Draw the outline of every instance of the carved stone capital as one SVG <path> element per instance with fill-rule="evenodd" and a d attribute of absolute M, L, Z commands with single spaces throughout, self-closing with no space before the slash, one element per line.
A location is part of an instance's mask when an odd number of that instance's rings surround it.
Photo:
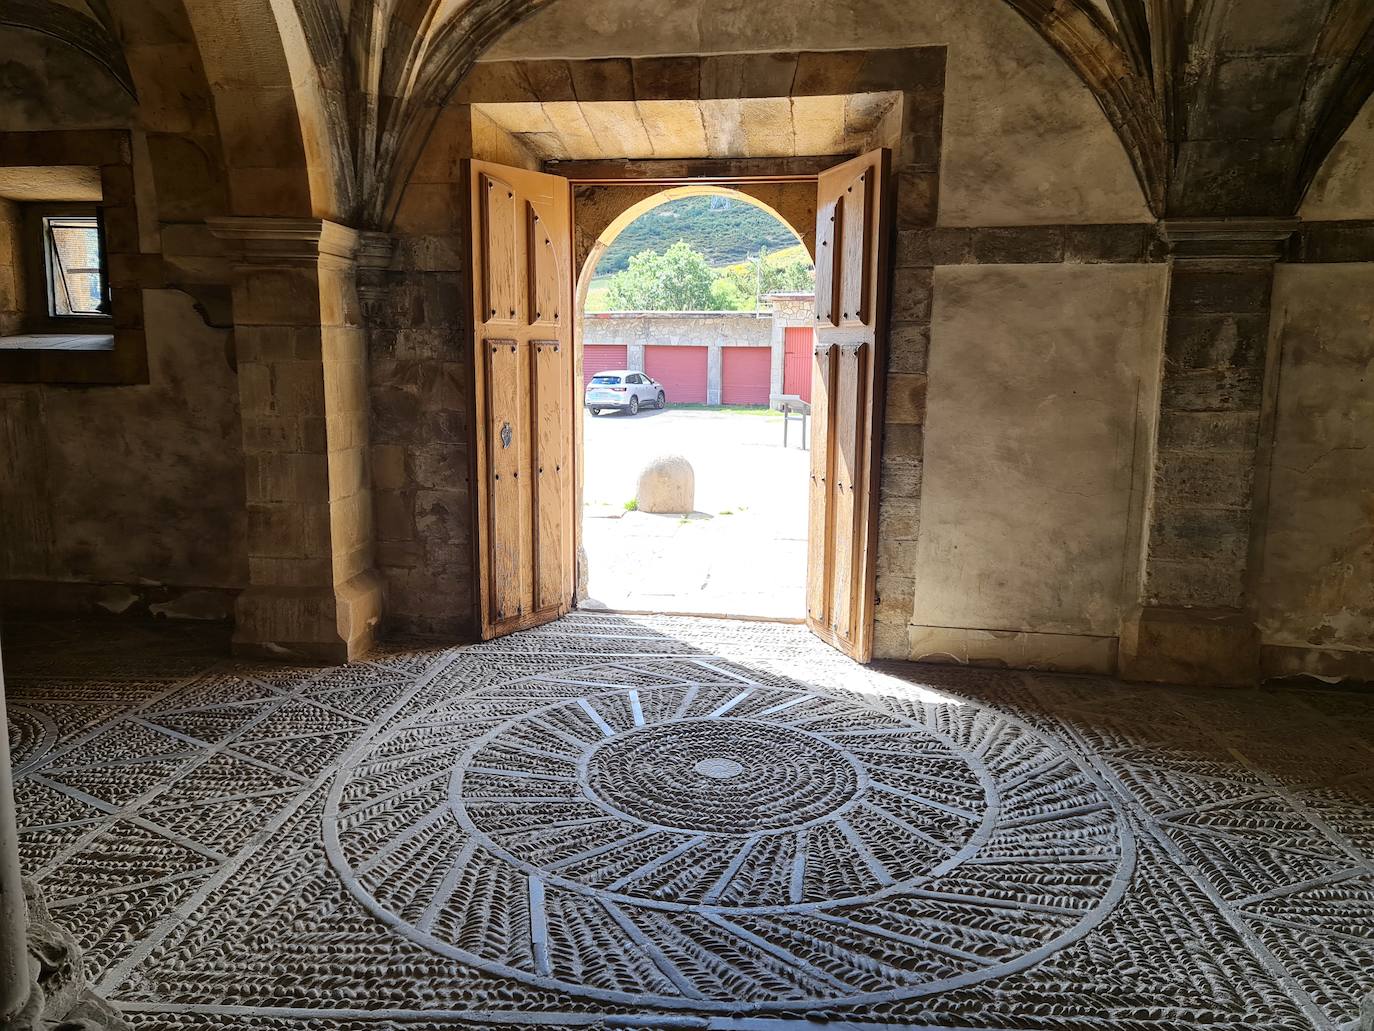
<path fill-rule="evenodd" d="M 1259 217 L 1251 218 L 1236 217 L 1211 219 L 1167 219 L 1160 223 L 1161 234 L 1174 260 L 1237 261 L 1277 261 L 1283 256 L 1289 239 L 1299 226 L 1299 219 Z"/>
<path fill-rule="evenodd" d="M 355 268 L 362 235 L 358 231 L 330 221 L 319 219 L 241 217 L 207 218 L 206 223 L 213 235 L 224 241 L 236 265 L 263 267 L 324 267 Z"/>

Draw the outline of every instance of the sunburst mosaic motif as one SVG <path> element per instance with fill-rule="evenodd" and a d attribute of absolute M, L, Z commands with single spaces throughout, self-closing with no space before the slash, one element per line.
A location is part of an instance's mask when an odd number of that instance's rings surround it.
<path fill-rule="evenodd" d="M 1006 974 L 1083 933 L 1109 912 L 1129 873 L 1132 849 L 1114 807 L 1095 779 L 1040 736 L 990 711 L 936 703 L 881 710 L 784 682 L 761 684 L 721 664 L 684 660 L 619 664 L 605 677 L 595 667 L 507 685 L 514 696 L 576 687 L 575 696 L 540 703 L 487 729 L 484 700 L 444 702 L 365 743 L 346 761 L 326 814 L 326 838 L 334 865 L 357 898 L 411 940 L 438 952 L 510 976 L 601 998 L 703 1008 L 794 1008 L 913 995 Z"/>

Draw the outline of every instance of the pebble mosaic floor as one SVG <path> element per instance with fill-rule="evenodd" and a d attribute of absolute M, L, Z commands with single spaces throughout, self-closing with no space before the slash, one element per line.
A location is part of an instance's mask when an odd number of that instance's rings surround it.
<path fill-rule="evenodd" d="M 857 668 L 794 626 L 581 614 L 512 638 L 462 649 L 390 647 L 347 669 L 300 669 L 225 661 L 218 631 L 168 626 L 25 624 L 6 627 L 7 688 L 24 868 L 83 943 L 90 977 L 140 1028 L 397 1029 L 512 1026 L 777 1029 L 834 1027 L 1105 1031 L 1351 1029 L 1374 980 L 1374 694 L 1333 689 L 1185 690 L 1120 685 L 1107 679 L 944 667 Z"/>

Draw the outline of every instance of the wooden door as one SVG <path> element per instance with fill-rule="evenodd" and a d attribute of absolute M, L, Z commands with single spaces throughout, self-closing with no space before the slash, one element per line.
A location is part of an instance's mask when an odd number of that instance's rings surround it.
<path fill-rule="evenodd" d="M 571 193 L 568 181 L 558 177 L 471 159 L 468 169 L 474 339 L 474 415 L 472 426 L 478 623 L 483 640 L 551 621 L 571 610 L 574 590 L 575 552 L 573 416 L 577 408 L 572 353 L 574 298 L 571 268 Z"/>
<path fill-rule="evenodd" d="M 816 278 L 816 315 L 812 385 L 812 427 L 807 604 L 807 625 L 818 635 L 860 662 L 871 659 L 875 597 L 878 482 L 886 358 L 886 331 L 890 286 L 890 240 L 893 217 L 889 151 L 877 150 L 823 172 L 818 178 Z"/>

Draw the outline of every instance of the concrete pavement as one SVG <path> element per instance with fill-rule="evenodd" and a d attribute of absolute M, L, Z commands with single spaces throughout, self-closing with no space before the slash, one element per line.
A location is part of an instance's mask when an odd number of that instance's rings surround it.
<path fill-rule="evenodd" d="M 588 555 L 589 593 L 584 607 L 801 619 L 804 609 L 809 453 L 799 448 L 800 427 L 793 423 L 790 448 L 782 448 L 782 416 L 726 410 L 671 409 L 661 412 L 643 412 L 637 417 L 617 415 L 585 416 L 583 542 Z M 696 512 L 686 515 L 658 515 L 626 510 L 625 503 L 634 498 L 638 473 L 648 461 L 665 454 L 680 454 L 693 464 L 696 477 Z"/>

